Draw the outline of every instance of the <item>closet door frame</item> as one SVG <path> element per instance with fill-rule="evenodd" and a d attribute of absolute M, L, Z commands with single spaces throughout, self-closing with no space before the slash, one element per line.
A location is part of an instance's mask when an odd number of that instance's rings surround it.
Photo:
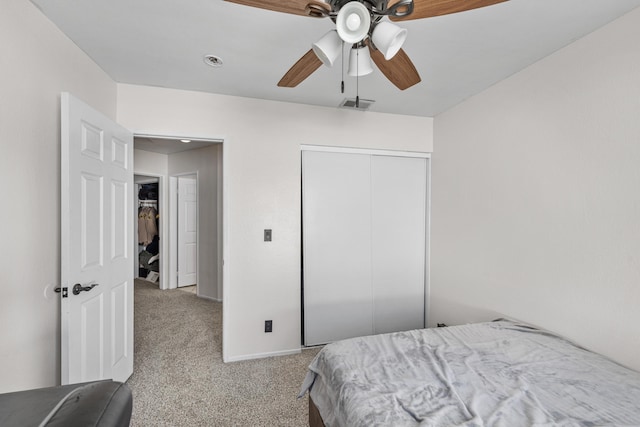
<path fill-rule="evenodd" d="M 422 152 L 402 151 L 375 149 L 340 147 L 312 145 L 301 145 L 301 156 L 303 151 L 310 151 L 353 154 L 361 154 L 377 156 L 407 157 L 412 158 L 421 158 L 426 160 L 426 176 L 425 219 L 425 237 L 424 290 L 424 326 L 428 327 L 430 284 L 430 241 L 431 219 L 431 153 Z M 301 320 L 303 331 L 303 335 L 301 338 L 302 345 L 305 346 L 304 331 L 304 318 L 302 315 Z M 303 296 L 304 294 L 304 271 L 302 271 L 301 278 L 301 290 Z M 304 253 L 304 231 L 301 229 L 303 240 L 302 249 Z M 302 312 L 304 309 L 304 298 L 301 298 L 301 304 Z M 301 269 L 303 269 L 303 259 L 301 259 Z M 305 227 L 303 218 L 301 228 Z"/>
<path fill-rule="evenodd" d="M 196 222 L 196 279 L 197 293 L 199 296 L 200 249 L 201 233 L 199 209 L 200 197 L 200 174 L 198 170 L 191 172 L 184 172 L 172 175 L 169 178 L 170 183 L 169 187 L 169 210 L 170 214 L 169 233 L 170 244 L 169 251 L 169 289 L 175 289 L 179 287 L 179 251 L 179 229 L 178 231 L 180 205 L 179 204 L 179 194 L 178 187 L 180 178 L 195 176 L 196 186 L 196 201 L 197 205 Z"/>
<path fill-rule="evenodd" d="M 158 195 L 159 199 L 157 209 L 159 217 L 158 233 L 160 237 L 160 251 L 161 257 L 168 253 L 167 239 L 161 238 L 168 235 L 168 228 L 165 219 L 166 211 L 165 207 L 167 198 L 165 193 L 166 187 L 165 176 L 154 172 L 147 172 L 143 170 L 134 169 L 134 177 L 137 176 L 142 176 L 150 178 L 157 179 L 158 187 Z M 164 290 L 169 288 L 168 269 L 165 263 L 161 263 L 161 270 L 159 273 L 159 288 Z M 138 244 L 137 240 L 138 234 L 138 222 L 136 213 L 136 219 L 134 222 L 134 253 L 138 255 Z M 134 196 L 133 206 L 138 206 L 138 195 L 136 191 Z M 135 169 L 135 151 L 134 153 L 134 167 Z M 135 133 L 133 137 L 139 137 Z"/>

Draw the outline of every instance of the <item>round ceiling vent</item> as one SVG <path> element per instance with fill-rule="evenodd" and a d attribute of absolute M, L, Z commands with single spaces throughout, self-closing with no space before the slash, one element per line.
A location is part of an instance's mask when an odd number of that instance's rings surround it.
<path fill-rule="evenodd" d="M 213 67 L 220 67 L 224 64 L 221 58 L 217 56 L 213 55 L 205 55 L 203 59 L 205 63 L 206 64 Z"/>

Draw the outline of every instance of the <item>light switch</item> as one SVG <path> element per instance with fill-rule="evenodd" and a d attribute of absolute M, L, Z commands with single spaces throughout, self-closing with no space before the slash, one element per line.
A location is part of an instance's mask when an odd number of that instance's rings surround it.
<path fill-rule="evenodd" d="M 269 242 L 272 241 L 272 230 L 270 229 L 265 229 L 264 232 L 264 240 L 265 242 Z"/>

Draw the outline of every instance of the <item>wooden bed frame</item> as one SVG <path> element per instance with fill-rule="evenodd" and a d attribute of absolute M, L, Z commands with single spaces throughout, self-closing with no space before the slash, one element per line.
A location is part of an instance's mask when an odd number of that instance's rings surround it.
<path fill-rule="evenodd" d="M 325 427 L 324 423 L 318 410 L 315 404 L 309 395 L 309 426 L 312 427 Z"/>

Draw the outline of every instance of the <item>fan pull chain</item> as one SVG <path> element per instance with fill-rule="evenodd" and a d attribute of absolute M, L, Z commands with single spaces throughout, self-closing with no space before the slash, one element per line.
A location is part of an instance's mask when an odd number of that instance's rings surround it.
<path fill-rule="evenodd" d="M 356 49 L 356 104 L 355 102 L 356 108 L 359 108 L 359 52 L 357 48 Z"/>
<path fill-rule="evenodd" d="M 344 80 L 344 41 L 343 40 L 342 45 L 341 54 L 342 52 L 341 59 L 341 70 L 342 74 L 341 87 L 341 93 L 344 94 L 344 87 L 345 89 Z"/>

